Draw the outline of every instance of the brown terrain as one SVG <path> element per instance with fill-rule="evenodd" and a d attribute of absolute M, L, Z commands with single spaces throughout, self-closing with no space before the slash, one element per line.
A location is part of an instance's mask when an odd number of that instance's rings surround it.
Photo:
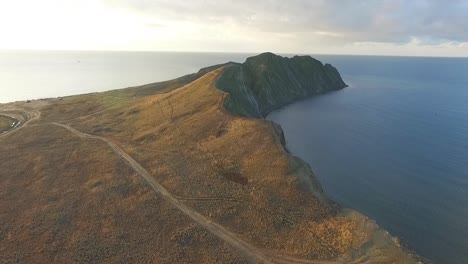
<path fill-rule="evenodd" d="M 326 198 L 308 165 L 286 152 L 280 127 L 267 120 L 246 118 L 233 115 L 224 109 L 224 101 L 228 95 L 216 89 L 216 81 L 223 70 L 222 66 L 188 83 L 173 81 L 108 92 L 0 105 L 0 115 L 0 128 L 9 132 L 0 135 L 0 259 L 2 263 L 300 263 L 416 263 L 415 258 L 400 248 L 397 240 L 381 229 L 370 219 L 354 211 L 343 209 Z M 313 188 L 305 188 L 304 179 L 309 179 Z M 20 123 L 10 130 L 12 119 Z"/>

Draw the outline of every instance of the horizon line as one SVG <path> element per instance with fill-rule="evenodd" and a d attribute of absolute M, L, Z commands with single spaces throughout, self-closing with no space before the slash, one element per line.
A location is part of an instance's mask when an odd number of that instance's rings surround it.
<path fill-rule="evenodd" d="M 464 59 L 468 58 L 468 56 L 453 56 L 425 55 L 408 55 L 396 54 L 392 55 L 386 54 L 357 54 L 335 53 L 324 53 L 302 52 L 292 53 L 294 52 L 275 52 L 266 50 L 261 52 L 243 51 L 215 51 L 193 50 L 119 50 L 89 49 L 1 49 L 0 47 L 0 52 L 136 52 L 142 52 L 177 53 L 208 53 L 231 54 L 239 54 L 254 55 L 269 52 L 279 55 L 315 55 L 338 56 L 358 56 L 381 57 L 402 57 L 425 58 L 457 58 Z"/>

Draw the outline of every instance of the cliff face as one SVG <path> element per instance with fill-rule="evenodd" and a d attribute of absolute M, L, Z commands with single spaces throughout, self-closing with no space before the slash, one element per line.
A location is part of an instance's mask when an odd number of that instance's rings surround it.
<path fill-rule="evenodd" d="M 309 56 L 295 56 L 291 58 L 282 57 L 271 53 L 265 53 L 249 58 L 243 64 L 228 62 L 216 81 L 216 88 L 228 93 L 224 100 L 224 108 L 232 114 L 247 117 L 262 118 L 274 110 L 301 99 L 347 87 L 336 68 L 329 64 L 323 64 L 319 61 Z M 284 135 L 280 125 L 270 121 L 271 127 L 271 133 L 275 134 L 276 141 L 285 151 L 289 172 L 297 177 L 299 183 L 296 190 L 305 190 L 324 205 L 333 207 L 337 214 L 355 225 L 350 233 L 350 238 L 357 244 L 363 242 L 356 242 L 365 237 L 366 242 L 347 252 L 342 251 L 336 259 L 340 263 L 421 263 L 419 257 L 401 247 L 397 238 L 391 236 L 386 230 L 382 229 L 371 219 L 354 210 L 341 207 L 326 197 L 320 183 L 307 163 L 287 151 Z"/>
<path fill-rule="evenodd" d="M 319 61 L 309 56 L 295 56 L 291 58 L 282 57 L 271 53 L 265 53 L 249 58 L 242 64 L 232 63 L 227 64 L 216 85 L 219 89 L 229 93 L 224 103 L 226 109 L 235 114 L 248 117 L 263 117 L 272 111 L 302 98 L 308 97 L 330 91 L 342 89 L 347 86 L 336 69 L 329 64 L 323 64 Z"/>

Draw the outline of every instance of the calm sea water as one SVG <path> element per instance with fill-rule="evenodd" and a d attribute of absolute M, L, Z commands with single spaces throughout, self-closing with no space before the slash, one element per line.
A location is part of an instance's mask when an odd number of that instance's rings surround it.
<path fill-rule="evenodd" d="M 214 53 L 182 53 L 160 52 L 106 52 L 78 51 L 74 52 L 66 51 L 0 51 L 0 103 L 22 100 L 53 97 L 109 90 L 167 80 L 198 71 L 200 68 L 230 61 L 244 61 L 250 54 Z"/>
<path fill-rule="evenodd" d="M 356 209 L 377 220 L 379 224 L 401 238 L 420 254 L 438 263 L 467 263 L 468 257 L 468 59 L 346 56 L 317 56 L 322 61 L 331 63 L 337 67 L 350 87 L 345 89 L 293 104 L 271 114 L 269 118 L 281 124 L 285 132 L 288 149 L 310 163 L 320 180 L 327 194 L 336 201 L 347 207 Z M 51 97 L 108 90 L 166 80 L 197 71 L 199 68 L 228 61 L 243 62 L 250 54 L 135 52 L 4 52 L 0 53 L 0 102 Z"/>
<path fill-rule="evenodd" d="M 349 87 L 343 90 L 295 103 L 271 114 L 268 118 L 281 124 L 284 130 L 288 149 L 308 162 L 318 176 L 327 194 L 334 200 L 347 207 L 356 209 L 377 220 L 379 224 L 395 235 L 400 237 L 416 252 L 436 263 L 468 263 L 468 59 L 446 58 L 373 57 L 356 56 L 314 56 L 324 62 L 329 62 L 338 68 Z"/>

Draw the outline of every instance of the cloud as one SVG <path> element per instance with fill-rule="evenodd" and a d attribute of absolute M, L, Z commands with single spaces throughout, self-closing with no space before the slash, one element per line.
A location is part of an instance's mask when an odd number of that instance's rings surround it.
<path fill-rule="evenodd" d="M 323 40 L 336 43 L 371 42 L 409 43 L 415 37 L 424 43 L 437 45 L 443 42 L 468 42 L 468 20 L 465 16 L 468 12 L 468 2 L 460 0 L 445 1 L 441 0 L 320 0 L 313 1 L 307 0 L 292 0 L 288 1 L 276 0 L 253 1 L 247 0 L 230 1 L 226 0 L 181 0 L 177 1 L 159 0 L 152 1 L 144 0 L 104 0 L 109 4 L 115 7 L 126 8 L 142 14 L 170 21 L 180 21 L 202 25 L 211 25 L 216 24 L 222 26 L 227 24 L 249 32 L 256 32 L 286 34 L 296 33 L 304 35 L 320 35 Z"/>
<path fill-rule="evenodd" d="M 28 0 L 0 1 L 0 31 L 3 37 L 0 43 L 0 49 L 68 49 L 189 51 L 254 52 L 270 51 L 284 53 L 411 54 L 424 52 L 428 55 L 468 56 L 468 19 L 464 19 L 468 11 L 468 1 L 460 0 L 258 0 L 82 0 Z"/>

